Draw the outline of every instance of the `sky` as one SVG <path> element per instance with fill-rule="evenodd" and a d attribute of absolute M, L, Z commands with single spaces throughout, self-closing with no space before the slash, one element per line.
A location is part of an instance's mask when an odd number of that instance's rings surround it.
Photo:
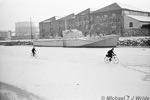
<path fill-rule="evenodd" d="M 54 16 L 62 17 L 70 14 L 73 13 L 77 14 L 78 13 L 88 8 L 91 8 L 91 10 L 96 10 L 106 6 L 115 2 L 119 2 L 120 3 L 129 5 L 137 8 L 142 9 L 145 11 L 149 11 L 150 13 L 150 1 L 148 0 L 0 0 L 0 30 L 10 30 L 14 31 L 15 29 L 15 23 L 18 22 L 26 21 L 30 21 L 30 17 L 32 21 L 35 22 L 39 23 L 39 22 Z"/>

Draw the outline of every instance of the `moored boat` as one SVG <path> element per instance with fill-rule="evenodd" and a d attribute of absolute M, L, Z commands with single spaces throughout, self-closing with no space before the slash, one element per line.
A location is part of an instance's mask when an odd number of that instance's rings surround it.
<path fill-rule="evenodd" d="M 82 34 L 82 32 L 74 29 L 75 30 L 67 30 L 63 31 L 63 38 L 57 39 L 42 39 L 34 40 L 33 44 L 36 46 L 51 47 L 116 47 L 117 45 L 118 39 L 119 41 L 119 36 L 117 35 L 110 35 L 100 36 L 88 37 L 84 37 Z"/>

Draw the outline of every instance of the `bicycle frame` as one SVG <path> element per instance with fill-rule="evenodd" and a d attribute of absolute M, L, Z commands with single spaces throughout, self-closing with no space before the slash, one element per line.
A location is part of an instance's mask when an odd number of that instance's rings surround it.
<path fill-rule="evenodd" d="M 119 62 L 119 60 L 117 56 L 115 54 L 111 59 L 111 61 L 110 60 L 109 61 L 110 57 L 105 56 L 104 61 L 106 62 L 104 63 L 109 63 L 112 61 L 114 64 L 120 63 Z"/>

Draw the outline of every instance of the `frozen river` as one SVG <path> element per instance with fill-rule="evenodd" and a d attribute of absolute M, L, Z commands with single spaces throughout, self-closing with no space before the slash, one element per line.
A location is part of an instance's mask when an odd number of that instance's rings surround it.
<path fill-rule="evenodd" d="M 115 64 L 111 63 L 107 64 L 103 61 L 107 51 L 111 48 L 63 48 L 41 47 L 36 47 L 37 53 L 37 58 L 31 57 L 31 51 L 32 47 L 28 46 L 0 46 L 0 81 L 3 82 L 14 85 L 27 90 L 42 97 L 48 100 L 101 100 L 101 96 L 123 96 L 127 95 L 132 96 L 150 96 L 150 48 L 115 48 L 114 52 L 116 53 L 119 59 L 119 64 Z"/>

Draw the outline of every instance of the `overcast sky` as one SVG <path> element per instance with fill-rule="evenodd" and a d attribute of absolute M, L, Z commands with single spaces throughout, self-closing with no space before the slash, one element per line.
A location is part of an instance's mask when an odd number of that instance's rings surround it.
<path fill-rule="evenodd" d="M 99 9 L 112 3 L 117 2 L 124 4 L 125 4 L 141 9 L 145 10 L 150 12 L 150 0 L 0 0 L 0 30 L 15 30 L 15 22 L 24 21 L 30 21 L 30 16 L 32 19 L 32 21 L 37 22 L 47 19 L 54 16 L 62 16 L 68 15 L 72 13 L 76 13 L 75 14 L 88 8 L 90 8 L 94 10 Z"/>

